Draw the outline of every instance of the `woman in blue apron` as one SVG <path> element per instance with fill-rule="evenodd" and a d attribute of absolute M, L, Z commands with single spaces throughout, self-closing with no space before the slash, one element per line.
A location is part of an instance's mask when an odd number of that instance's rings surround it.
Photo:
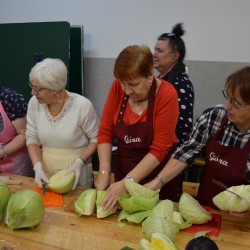
<path fill-rule="evenodd" d="M 169 181 L 187 166 L 202 149 L 206 146 L 206 163 L 199 189 L 197 199 L 201 204 L 216 208 L 211 199 L 224 190 L 215 183 L 219 182 L 229 187 L 245 184 L 248 184 L 250 179 L 250 88 L 250 67 L 246 67 L 229 76 L 226 81 L 225 90 L 223 90 L 223 94 L 226 100 L 225 106 L 219 105 L 206 110 L 197 121 L 193 129 L 189 140 L 177 149 L 172 158 L 167 164 L 159 175 L 166 184 Z M 159 186 L 157 182 L 153 180 L 152 182 L 146 184 L 147 187 L 155 189 Z"/>
<path fill-rule="evenodd" d="M 114 71 L 115 79 L 110 90 L 104 109 L 98 135 L 98 153 L 100 165 L 99 166 L 100 170 L 95 183 L 96 188 L 102 190 L 107 190 L 108 194 L 102 204 L 105 209 L 111 209 L 116 205 L 118 196 L 126 192 L 124 181 L 125 178 L 129 178 L 141 184 L 143 184 L 155 178 L 161 183 L 161 179 L 157 176 L 169 158 L 174 148 L 177 141 L 175 131 L 178 118 L 178 105 L 177 92 L 171 84 L 163 80 L 158 79 L 153 76 L 153 56 L 148 47 L 134 45 L 126 48 L 121 52 L 116 61 Z M 160 189 L 160 199 L 167 199 L 177 200 L 178 182 L 178 177 L 177 177 Z M 111 159 L 111 151 L 113 138 L 117 138 L 118 144 L 118 149 L 114 169 L 115 183 L 110 185 Z"/>

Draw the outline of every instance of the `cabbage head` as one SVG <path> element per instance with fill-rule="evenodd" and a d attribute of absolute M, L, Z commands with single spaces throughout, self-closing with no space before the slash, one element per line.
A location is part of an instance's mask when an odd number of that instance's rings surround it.
<path fill-rule="evenodd" d="M 30 228 L 37 226 L 41 221 L 44 215 L 44 207 L 42 199 L 38 193 L 33 191 L 34 190 L 21 190 L 12 195 L 9 200 L 6 211 L 5 218 L 5 222 L 11 229 Z"/>
<path fill-rule="evenodd" d="M 95 208 L 97 193 L 96 189 L 88 189 L 84 191 L 83 191 L 76 201 L 74 205 L 75 207 L 75 211 L 79 216 L 84 215 L 90 215 L 94 212 Z"/>
<path fill-rule="evenodd" d="M 154 233 L 161 233 L 165 235 L 170 239 L 173 240 L 178 232 L 179 232 L 179 230 L 172 221 L 164 218 L 157 217 L 153 217 L 149 216 L 149 217 L 145 219 L 142 223 L 142 230 L 145 234 L 148 239 L 150 239 Z"/>
<path fill-rule="evenodd" d="M 57 193 L 66 193 L 70 191 L 71 190 L 75 180 L 75 173 L 73 172 L 68 175 L 65 176 L 65 174 L 67 170 L 61 170 L 57 172 L 57 173 L 50 177 L 49 181 L 48 188 Z"/>
<path fill-rule="evenodd" d="M 153 233 L 151 237 L 151 241 L 145 240 L 147 239 L 142 239 L 139 244 L 139 250 L 179 250 L 169 238 L 165 235 L 161 233 Z"/>
<path fill-rule="evenodd" d="M 232 193 L 225 190 L 217 195 L 212 199 L 213 203 L 220 209 L 225 211 L 240 212 L 246 211 L 250 205 L 250 185 L 242 185 L 238 186 L 234 186 L 229 188 L 228 190 L 230 190 L 235 193 L 241 195 L 242 199 L 236 195 Z"/>
<path fill-rule="evenodd" d="M 5 211 L 9 200 L 11 196 L 11 193 L 8 186 L 4 182 L 0 181 L 0 222 L 4 217 Z"/>
<path fill-rule="evenodd" d="M 194 224 L 203 224 L 207 222 L 212 219 L 212 218 L 211 214 L 202 207 L 197 200 L 190 195 L 186 193 L 183 193 L 180 198 L 179 203 L 179 211 L 184 219 L 189 223 Z"/>

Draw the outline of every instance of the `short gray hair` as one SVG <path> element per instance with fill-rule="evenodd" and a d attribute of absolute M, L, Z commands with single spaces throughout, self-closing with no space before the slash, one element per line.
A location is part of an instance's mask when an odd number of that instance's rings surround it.
<path fill-rule="evenodd" d="M 37 84 L 42 87 L 54 90 L 60 90 L 64 89 L 67 83 L 67 77 L 68 71 L 66 66 L 63 61 L 59 59 L 47 58 L 42 61 L 37 63 L 31 70 L 29 74 L 29 79 L 32 84 L 36 83 Z"/>

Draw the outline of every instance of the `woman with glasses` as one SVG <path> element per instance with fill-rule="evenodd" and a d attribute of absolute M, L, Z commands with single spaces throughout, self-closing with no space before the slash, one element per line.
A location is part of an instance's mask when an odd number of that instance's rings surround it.
<path fill-rule="evenodd" d="M 65 90 L 68 72 L 64 63 L 58 59 L 47 58 L 42 61 L 37 63 L 31 70 L 29 75 L 31 91 L 33 96 L 30 100 L 28 106 L 26 137 L 29 154 L 33 164 L 35 173 L 35 181 L 42 188 L 42 181 L 49 182 L 48 178 L 60 170 L 64 169 L 68 170 L 66 174 L 75 172 L 76 176 L 75 182 L 72 189 L 75 189 L 77 184 L 87 187 L 91 187 L 93 183 L 91 157 L 96 152 L 97 144 L 97 135 L 99 123 L 97 115 L 91 102 L 86 98 L 80 95 Z"/>
<path fill-rule="evenodd" d="M 6 87 L 0 86 L 0 173 L 10 173 L 20 175 L 29 176 L 33 177 L 34 173 L 32 169 L 32 166 L 27 149 L 25 137 L 27 105 L 22 95 L 11 89 Z"/>
<path fill-rule="evenodd" d="M 206 110 L 200 117 L 195 124 L 188 140 L 178 148 L 159 175 L 163 182 L 167 183 L 187 167 L 189 163 L 193 162 L 196 155 L 198 155 L 205 146 L 206 148 L 206 163 L 199 189 L 197 199 L 203 205 L 207 205 L 211 207 L 215 207 L 211 199 L 223 190 L 220 185 L 214 183 L 222 183 L 228 187 L 245 184 L 249 184 L 250 178 L 250 67 L 246 67 L 234 73 L 228 77 L 225 86 L 223 93 L 226 99 L 224 106 L 220 105 L 214 107 Z M 155 180 L 153 180 L 145 186 L 154 189 L 160 188 L 159 183 Z"/>
<path fill-rule="evenodd" d="M 99 173 L 95 182 L 96 189 L 107 190 L 108 194 L 102 204 L 105 209 L 111 209 L 116 205 L 118 196 L 126 192 L 124 181 L 127 178 L 143 184 L 157 177 L 157 173 L 161 170 L 169 158 L 173 149 L 177 141 L 175 130 L 178 117 L 178 101 L 176 91 L 172 85 L 153 76 L 153 56 L 150 50 L 147 46 L 143 46 L 133 45 L 126 48 L 120 53 L 116 60 L 114 68 L 114 73 L 115 79 L 110 90 L 105 104 L 98 134 L 98 139 Z M 173 200 L 177 200 L 178 183 L 178 177 L 176 177 L 161 190 L 159 198 L 164 199 L 168 198 Z M 114 137 L 118 139 L 118 147 L 116 160 L 114 170 L 115 183 L 110 184 L 111 162 L 111 150 Z M 161 179 L 155 179 L 160 183 Z"/>

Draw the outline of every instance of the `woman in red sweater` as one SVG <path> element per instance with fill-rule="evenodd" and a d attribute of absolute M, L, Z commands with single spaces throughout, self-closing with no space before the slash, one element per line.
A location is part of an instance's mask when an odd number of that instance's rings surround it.
<path fill-rule="evenodd" d="M 98 135 L 98 141 L 99 173 L 95 182 L 96 189 L 103 190 L 107 190 L 108 194 L 102 204 L 104 208 L 108 210 L 114 208 L 120 195 L 126 192 L 124 183 L 124 179 L 129 178 L 141 184 L 143 184 L 155 178 L 161 183 L 163 182 L 157 175 L 168 159 L 177 142 L 175 131 L 179 113 L 177 92 L 171 84 L 163 80 L 153 77 L 153 56 L 149 48 L 145 46 L 134 45 L 126 48 L 121 52 L 116 60 L 114 68 L 114 73 L 115 79 L 112 85 L 104 107 Z M 166 199 L 177 200 L 178 182 L 178 176 L 160 190 L 160 199 Z M 118 150 L 115 165 L 115 183 L 110 184 L 112 145 L 115 137 L 118 141 Z"/>

